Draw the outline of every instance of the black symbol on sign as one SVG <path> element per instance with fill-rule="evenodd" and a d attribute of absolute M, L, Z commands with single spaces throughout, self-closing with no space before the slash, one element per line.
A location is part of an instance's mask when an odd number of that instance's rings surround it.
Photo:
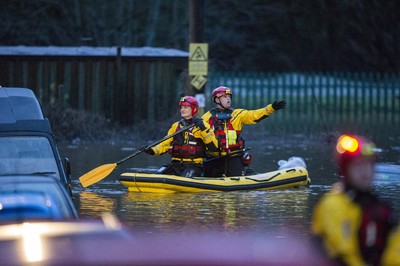
<path fill-rule="evenodd" d="M 196 48 L 193 53 L 190 59 L 190 61 L 207 61 L 207 57 L 204 54 L 200 47 L 196 47 Z"/>

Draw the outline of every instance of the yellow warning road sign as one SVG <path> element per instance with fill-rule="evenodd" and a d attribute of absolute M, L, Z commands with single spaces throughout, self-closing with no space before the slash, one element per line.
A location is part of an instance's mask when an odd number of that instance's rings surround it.
<path fill-rule="evenodd" d="M 190 43 L 189 50 L 189 75 L 194 76 L 206 76 L 208 73 L 208 43 Z"/>

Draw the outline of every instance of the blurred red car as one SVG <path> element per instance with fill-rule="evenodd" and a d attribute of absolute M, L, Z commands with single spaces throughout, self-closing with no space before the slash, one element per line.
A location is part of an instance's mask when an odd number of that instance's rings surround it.
<path fill-rule="evenodd" d="M 179 232 L 179 228 L 174 232 L 156 232 L 152 230 L 129 228 L 122 225 L 113 215 L 105 215 L 102 220 L 88 220 L 49 222 L 42 222 L 13 224 L 0 226 L 0 256 L 2 265 L 18 265 L 31 263 L 35 265 L 174 265 L 278 265 L 333 265 L 318 253 L 307 240 L 293 236 L 284 236 L 277 238 L 258 233 L 251 233 L 239 232 L 230 234 L 216 231 L 186 232 Z"/>

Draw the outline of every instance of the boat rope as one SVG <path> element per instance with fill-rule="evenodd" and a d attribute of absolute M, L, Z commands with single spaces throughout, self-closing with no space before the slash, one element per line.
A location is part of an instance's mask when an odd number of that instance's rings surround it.
<path fill-rule="evenodd" d="M 137 185 L 136 181 L 136 177 L 138 173 L 134 173 L 133 177 L 134 183 L 136 187 L 139 192 L 143 192 L 139 189 L 141 188 Z"/>

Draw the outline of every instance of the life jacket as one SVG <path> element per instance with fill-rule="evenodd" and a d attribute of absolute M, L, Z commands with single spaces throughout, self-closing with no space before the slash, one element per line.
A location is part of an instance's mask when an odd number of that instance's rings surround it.
<path fill-rule="evenodd" d="M 358 234 L 359 244 L 361 253 L 365 261 L 370 265 L 379 265 L 381 257 L 386 245 L 389 234 L 394 225 L 392 208 L 389 204 L 379 201 L 375 195 L 371 193 L 361 193 L 364 195 L 358 195 L 354 200 L 360 204 L 362 209 L 362 216 Z"/>
<path fill-rule="evenodd" d="M 209 121 L 210 126 L 214 131 L 215 136 L 218 140 L 219 148 L 224 151 L 228 151 L 238 150 L 244 148 L 244 142 L 241 136 L 241 131 L 234 128 L 231 122 L 233 109 L 223 110 L 225 111 L 215 108 L 210 110 L 211 114 Z"/>
<path fill-rule="evenodd" d="M 196 138 L 192 132 L 193 128 L 187 130 L 181 134 L 174 136 L 173 140 L 169 149 L 167 152 L 173 156 L 171 157 L 192 159 L 197 158 L 201 158 L 205 157 L 206 153 L 205 147 L 204 143 L 201 138 Z M 181 128 L 187 125 L 186 121 L 182 120 L 178 125 L 175 132 L 180 132 Z"/>

